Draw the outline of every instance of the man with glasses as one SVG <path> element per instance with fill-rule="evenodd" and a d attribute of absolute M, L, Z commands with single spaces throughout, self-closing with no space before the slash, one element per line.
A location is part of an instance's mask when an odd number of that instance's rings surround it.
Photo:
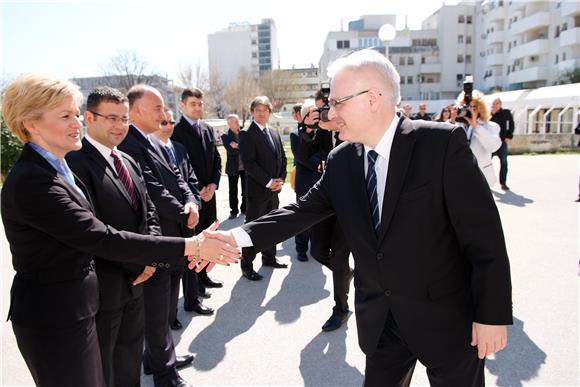
<path fill-rule="evenodd" d="M 355 306 L 359 343 L 366 356 L 365 386 L 409 386 L 417 359 L 425 366 L 432 386 L 484 386 L 484 359 L 507 345 L 507 325 L 512 324 L 511 286 L 509 264 L 499 215 L 492 196 L 469 148 L 464 130 L 445 123 L 414 121 L 396 115 L 396 106 L 400 99 L 399 75 L 390 61 L 374 50 L 364 49 L 337 60 L 329 68 L 331 86 L 329 118 L 337 122 L 343 144 L 331 152 L 322 178 L 298 203 L 289 205 L 241 227 L 221 234 L 240 247 L 252 246 L 256 251 L 296 234 L 329 216 L 336 215 L 355 260 Z"/>
<path fill-rule="evenodd" d="M 87 189 L 97 217 L 103 222 L 121 230 L 152 235 L 161 235 L 158 218 L 153 204 L 148 196 L 140 167 L 131 157 L 116 148 L 128 134 L 129 114 L 128 100 L 120 91 L 107 87 L 99 87 L 89 94 L 84 116 L 87 132 L 82 141 L 82 149 L 68 154 L 66 158 L 71 169 L 82 181 Z M 153 275 L 155 268 L 107 260 L 95 257 L 95 269 L 99 282 L 99 309 L 95 318 L 105 382 L 107 386 L 139 386 L 144 330 L 143 283 Z"/>

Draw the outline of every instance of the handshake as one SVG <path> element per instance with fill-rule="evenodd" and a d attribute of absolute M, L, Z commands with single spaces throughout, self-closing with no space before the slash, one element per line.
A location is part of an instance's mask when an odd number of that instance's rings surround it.
<path fill-rule="evenodd" d="M 217 264 L 229 266 L 232 263 L 237 263 L 241 259 L 237 244 L 231 233 L 224 231 L 217 231 L 220 222 L 216 220 L 212 225 L 196 236 L 185 239 L 185 249 L 184 254 L 187 258 L 189 262 L 188 267 L 190 270 L 195 269 L 197 273 L 206 267 L 208 272 Z"/>

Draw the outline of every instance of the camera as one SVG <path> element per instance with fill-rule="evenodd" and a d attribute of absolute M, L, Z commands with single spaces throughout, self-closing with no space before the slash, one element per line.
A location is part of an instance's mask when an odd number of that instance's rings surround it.
<path fill-rule="evenodd" d="M 330 108 L 329 100 L 330 90 L 330 85 L 327 83 L 325 83 L 321 85 L 320 94 L 322 96 L 322 100 L 324 104 L 322 107 L 316 109 L 315 111 L 319 112 L 319 116 L 321 121 L 326 122 L 330 121 L 328 117 L 329 112 Z"/>
<path fill-rule="evenodd" d="M 462 122 L 468 124 L 468 121 L 471 117 L 471 112 L 469 108 L 472 99 L 473 85 L 473 76 L 469 75 L 470 76 L 466 76 L 463 85 L 464 98 L 463 105 L 457 107 L 457 114 L 456 121 Z"/>

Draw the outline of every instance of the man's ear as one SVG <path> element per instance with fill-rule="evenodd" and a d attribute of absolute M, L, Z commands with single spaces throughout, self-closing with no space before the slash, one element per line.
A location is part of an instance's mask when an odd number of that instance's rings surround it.
<path fill-rule="evenodd" d="M 370 106 L 371 112 L 376 112 L 379 108 L 381 99 L 383 94 L 376 89 L 372 88 L 371 88 L 368 93 L 368 98 Z"/>

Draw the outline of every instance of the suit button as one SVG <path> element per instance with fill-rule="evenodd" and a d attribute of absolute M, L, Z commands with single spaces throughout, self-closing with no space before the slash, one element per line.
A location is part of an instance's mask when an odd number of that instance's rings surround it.
<path fill-rule="evenodd" d="M 390 294 L 392 294 L 390 290 L 387 290 L 383 293 L 388 297 L 392 295 Z"/>
<path fill-rule="evenodd" d="M 154 262 L 150 265 L 153 267 L 157 267 L 157 263 L 155 262 Z"/>
<path fill-rule="evenodd" d="M 377 260 L 379 260 L 383 259 L 383 253 L 378 253 L 376 257 L 377 257 Z"/>
<path fill-rule="evenodd" d="M 165 265 L 166 268 L 169 268 L 170 266 L 169 262 L 168 264 L 167 262 Z"/>

